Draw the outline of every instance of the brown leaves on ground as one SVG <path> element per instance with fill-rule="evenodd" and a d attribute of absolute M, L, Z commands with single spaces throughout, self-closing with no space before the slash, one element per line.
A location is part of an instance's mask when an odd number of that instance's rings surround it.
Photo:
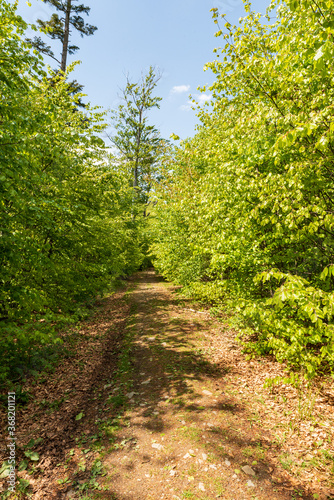
<path fill-rule="evenodd" d="M 31 402 L 17 411 L 18 460 L 23 461 L 25 447 L 30 439 L 44 438 L 34 449 L 41 459 L 17 474 L 29 481 L 33 499 L 99 498 L 125 500 L 242 499 L 273 500 L 330 498 L 333 478 L 332 424 L 333 420 L 331 387 L 328 381 L 302 392 L 287 386 L 269 390 L 262 387 L 266 378 L 282 374 L 284 367 L 267 358 L 247 361 L 235 339 L 235 333 L 205 311 L 198 311 L 193 304 L 175 293 L 175 287 L 164 282 L 151 271 L 139 273 L 131 281 L 137 285 L 131 293 L 120 292 L 102 300 L 93 318 L 65 334 L 74 354 L 61 362 L 53 373 L 47 375 L 35 385 L 28 381 L 24 388 L 34 396 Z M 6 426 L 5 415 L 2 411 L 2 426 Z"/>

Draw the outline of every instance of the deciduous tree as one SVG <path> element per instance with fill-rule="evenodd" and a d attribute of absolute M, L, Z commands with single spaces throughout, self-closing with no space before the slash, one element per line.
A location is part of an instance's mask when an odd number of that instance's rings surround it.
<path fill-rule="evenodd" d="M 156 264 L 165 276 L 182 284 L 197 298 L 214 302 L 229 302 L 240 311 L 245 337 L 250 333 L 257 340 L 246 348 L 257 353 L 271 353 L 294 369 L 298 366 L 309 379 L 322 371 L 334 370 L 334 164 L 333 56 L 333 3 L 326 0 L 273 1 L 266 20 L 251 10 L 249 1 L 245 1 L 246 15 L 237 26 L 232 26 L 217 9 L 213 9 L 214 22 L 219 26 L 216 36 L 222 40 L 222 48 L 216 49 L 217 59 L 207 65 L 217 77 L 212 87 L 212 107 L 199 110 L 201 124 L 195 137 L 181 145 L 158 196 L 155 245 Z"/>
<path fill-rule="evenodd" d="M 121 94 L 122 101 L 117 110 L 112 113 L 113 125 L 116 132 L 109 136 L 118 153 L 120 159 L 127 167 L 131 173 L 131 183 L 133 187 L 142 201 L 147 201 L 147 197 L 150 187 L 149 177 L 155 174 L 155 170 L 161 150 L 163 141 L 156 127 L 148 123 L 148 112 L 154 108 L 159 108 L 159 104 L 162 99 L 153 95 L 154 90 L 161 76 L 153 67 L 150 67 L 148 73 L 142 76 L 140 81 L 136 83 L 132 83 L 128 76 L 126 85 Z"/>

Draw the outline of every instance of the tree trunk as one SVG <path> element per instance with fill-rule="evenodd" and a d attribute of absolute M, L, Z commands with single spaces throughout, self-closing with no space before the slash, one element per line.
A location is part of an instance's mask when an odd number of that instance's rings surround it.
<path fill-rule="evenodd" d="M 144 110 L 140 109 L 139 116 L 139 126 L 137 131 L 136 144 L 136 150 L 137 148 L 136 155 L 134 171 L 133 187 L 136 189 L 138 186 L 138 173 L 139 167 L 140 153 L 141 139 L 142 131 L 141 127 L 143 118 L 143 111 Z"/>
<path fill-rule="evenodd" d="M 67 0 L 67 3 L 65 17 L 64 36 L 62 54 L 61 67 L 61 71 L 65 72 L 66 70 L 67 62 L 67 58 L 70 29 L 70 23 L 71 5 L 71 1 L 73 0 Z"/>
<path fill-rule="evenodd" d="M 138 172 L 139 160 L 138 155 L 135 160 L 135 165 L 133 171 L 134 176 L 133 179 L 133 187 L 136 189 L 138 186 Z"/>

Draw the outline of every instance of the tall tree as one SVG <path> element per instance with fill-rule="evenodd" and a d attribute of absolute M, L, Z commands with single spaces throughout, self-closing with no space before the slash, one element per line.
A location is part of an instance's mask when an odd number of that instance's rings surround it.
<path fill-rule="evenodd" d="M 53 13 L 49 21 L 43 21 L 39 19 L 37 22 L 39 26 L 50 39 L 60 41 L 62 45 L 60 60 L 56 57 L 51 47 L 44 42 L 41 37 L 35 37 L 33 40 L 29 39 L 33 46 L 42 53 L 51 57 L 59 63 L 61 71 L 65 72 L 67 65 L 67 58 L 68 54 L 72 55 L 79 50 L 78 46 L 70 44 L 71 27 L 80 33 L 81 37 L 92 35 L 98 28 L 85 22 L 81 14 L 89 15 L 90 8 L 82 4 L 76 5 L 77 0 L 42 0 L 55 8 L 61 14 Z"/>
<path fill-rule="evenodd" d="M 121 160 L 127 164 L 131 171 L 131 184 L 143 201 L 147 201 L 147 194 L 149 190 L 149 186 L 145 178 L 154 173 L 154 167 L 156 164 L 163 141 L 160 136 L 159 131 L 153 126 L 148 124 L 148 113 L 151 109 L 160 107 L 159 103 L 163 98 L 153 96 L 153 92 L 157 84 L 161 77 L 160 73 L 156 72 L 155 68 L 151 66 L 147 74 L 142 76 L 140 81 L 136 83 L 132 83 L 127 76 L 126 86 L 122 91 L 122 103 L 112 115 L 115 130 L 115 134 L 109 137 L 113 144 L 117 149 Z"/>
<path fill-rule="evenodd" d="M 245 6 L 248 15 L 241 19 L 240 26 L 218 25 L 225 16 L 213 8 L 213 18 L 219 29 L 216 35 L 224 40 L 215 61 L 206 65 L 217 75 L 211 89 L 213 107 L 200 109 L 201 124 L 195 137 L 183 143 L 175 155 L 174 164 L 168 166 L 168 180 L 156 189 L 158 200 L 154 222 L 156 234 L 154 247 L 159 271 L 166 277 L 186 286 L 195 298 L 212 302 L 238 304 L 241 318 L 245 318 L 245 338 L 251 341 L 247 348 L 257 354 L 271 353 L 292 368 L 290 381 L 295 381 L 297 366 L 309 379 L 324 371 L 334 370 L 334 87 L 333 3 L 326 0 L 273 0 L 267 16 L 274 12 L 273 21 L 251 11 L 247 0 Z"/>
<path fill-rule="evenodd" d="M 56 323 L 60 318 L 61 325 L 81 304 L 110 286 L 111 281 L 138 268 L 144 258 L 137 231 L 131 215 L 132 191 L 123 172 L 115 172 L 106 164 L 104 143 L 99 137 L 104 127 L 104 114 L 87 105 L 85 111 L 72 112 L 77 100 L 71 96 L 64 74 L 46 73 L 42 63 L 24 40 L 27 24 L 16 13 L 17 4 L 0 0 L 0 110 L 1 120 L 0 143 L 0 379 L 0 385 L 10 379 L 17 380 L 32 367 L 35 371 L 40 361 L 42 367 L 46 345 L 58 337 Z"/>

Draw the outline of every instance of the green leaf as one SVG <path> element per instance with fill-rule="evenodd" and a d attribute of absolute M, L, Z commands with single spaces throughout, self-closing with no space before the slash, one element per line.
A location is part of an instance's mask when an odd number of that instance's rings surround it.
<path fill-rule="evenodd" d="M 8 477 L 11 467 L 9 463 L 8 465 L 8 461 L 4 461 L 0 469 L 0 479 L 2 479 Z"/>
<path fill-rule="evenodd" d="M 320 47 L 317 51 L 314 58 L 315 61 L 319 60 L 324 54 L 323 51 L 323 47 Z"/>
<path fill-rule="evenodd" d="M 33 461 L 39 461 L 39 454 L 37 452 L 25 451 L 24 454 L 26 457 Z"/>
<path fill-rule="evenodd" d="M 26 460 L 22 460 L 19 465 L 18 470 L 21 471 L 26 470 L 29 464 L 30 463 Z"/>

